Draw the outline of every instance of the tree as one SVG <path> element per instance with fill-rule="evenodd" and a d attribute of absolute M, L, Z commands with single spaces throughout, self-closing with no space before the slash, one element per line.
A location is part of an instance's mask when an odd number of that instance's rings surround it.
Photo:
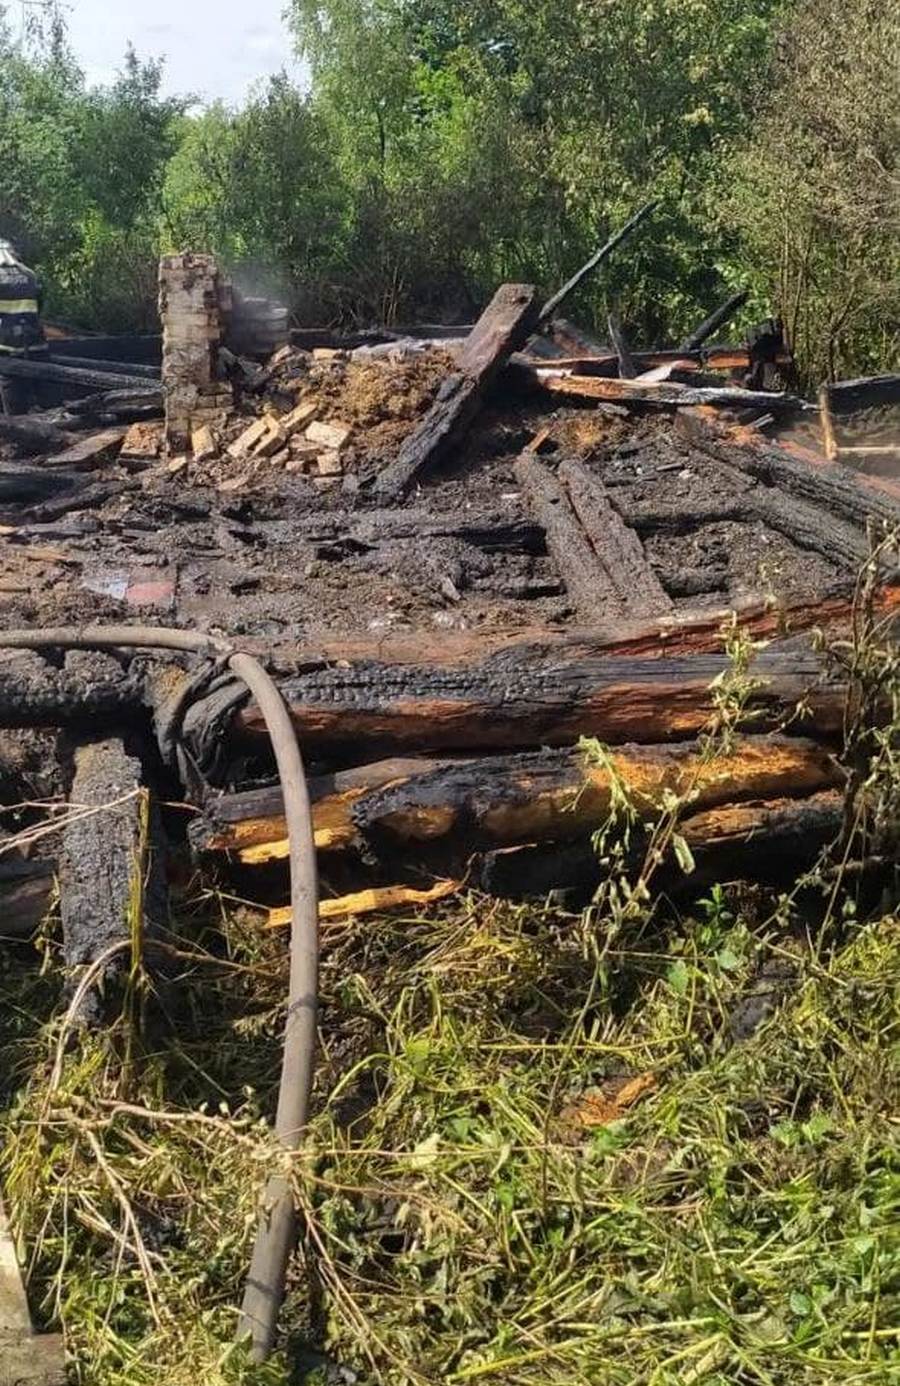
<path fill-rule="evenodd" d="M 734 221 L 754 261 L 759 285 L 766 294 L 774 293 L 809 381 L 886 369 L 900 361 L 900 10 L 892 0 L 802 0 L 778 33 L 770 95 L 753 136 L 735 160 L 739 188 L 733 202 Z"/>
<path fill-rule="evenodd" d="M 111 87 L 88 89 L 66 41 L 64 26 L 54 5 L 42 16 L 46 26 L 30 32 L 24 44 L 15 45 L 0 31 L 0 234 L 10 235 L 45 277 L 48 314 L 112 331 L 154 326 L 159 200 L 163 171 L 175 148 L 173 129 L 184 103 L 160 97 L 162 65 L 142 61 L 129 49 L 122 72 Z"/>
<path fill-rule="evenodd" d="M 326 133 L 306 97 L 282 75 L 275 77 L 236 114 L 219 104 L 182 122 L 179 149 L 167 168 L 163 197 L 166 242 L 174 247 L 186 245 L 220 254 L 245 284 L 289 296 L 300 311 L 326 311 L 325 279 L 339 255 L 345 210 L 340 180 L 333 166 Z"/>
<path fill-rule="evenodd" d="M 427 227 L 440 249 L 442 219 L 448 209 L 452 265 L 482 298 L 500 273 L 536 278 L 549 288 L 572 269 L 609 230 L 651 192 L 666 204 L 651 233 L 635 243 L 576 307 L 602 319 L 610 296 L 622 299 L 626 316 L 644 337 L 682 330 L 736 278 L 737 256 L 729 263 L 718 214 L 727 145 L 746 131 L 778 0 L 622 0 L 610 5 L 560 5 L 554 0 L 490 0 L 477 6 L 448 0 L 294 0 L 292 11 L 298 42 L 312 69 L 314 99 L 329 124 L 355 207 L 375 209 L 366 226 L 372 258 L 389 276 L 400 258 L 390 250 L 399 217 Z M 434 219 L 417 215 L 423 178 L 435 207 Z M 418 301 L 425 285 L 412 282 L 413 261 L 404 256 L 408 297 Z"/>

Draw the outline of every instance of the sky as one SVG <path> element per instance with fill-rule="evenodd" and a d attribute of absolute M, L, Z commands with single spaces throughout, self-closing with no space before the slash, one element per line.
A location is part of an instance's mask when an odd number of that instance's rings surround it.
<path fill-rule="evenodd" d="M 166 56 L 165 93 L 194 92 L 203 100 L 221 98 L 232 103 L 241 102 L 255 82 L 285 68 L 294 76 L 300 75 L 283 18 L 285 0 L 178 0 L 67 0 L 69 33 L 72 46 L 89 82 L 106 83 L 114 78 L 129 40 L 143 57 Z M 21 0 L 6 0 L 11 19 L 21 5 Z"/>

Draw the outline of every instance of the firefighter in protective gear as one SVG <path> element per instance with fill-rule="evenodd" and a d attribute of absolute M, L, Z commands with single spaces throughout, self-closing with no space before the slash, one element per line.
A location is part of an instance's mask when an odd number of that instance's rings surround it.
<path fill-rule="evenodd" d="M 2 359 L 9 356 L 24 356 L 45 350 L 45 339 L 40 315 L 43 301 L 43 290 L 37 275 L 21 261 L 10 243 L 0 239 L 0 405 L 6 413 L 18 412 L 24 405 L 27 394 L 26 382 L 2 375 Z"/>

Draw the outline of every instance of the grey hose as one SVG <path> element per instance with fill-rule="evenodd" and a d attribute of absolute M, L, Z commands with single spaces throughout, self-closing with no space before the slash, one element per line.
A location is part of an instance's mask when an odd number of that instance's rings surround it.
<path fill-rule="evenodd" d="M 260 708 L 270 736 L 282 788 L 289 842 L 292 918 L 289 997 L 275 1133 L 286 1150 L 298 1150 L 309 1116 L 316 1047 L 319 942 L 318 930 L 318 878 L 311 810 L 303 762 L 290 714 L 274 681 L 254 657 L 237 651 L 226 641 L 181 630 L 146 626 L 111 626 L 0 632 L 0 648 L 36 650 L 46 648 L 161 648 L 228 660 L 229 669 L 245 683 Z M 289 1180 L 281 1174 L 271 1177 L 267 1186 L 240 1317 L 238 1337 L 250 1339 L 253 1360 L 262 1361 L 272 1349 L 295 1227 L 295 1211 Z"/>

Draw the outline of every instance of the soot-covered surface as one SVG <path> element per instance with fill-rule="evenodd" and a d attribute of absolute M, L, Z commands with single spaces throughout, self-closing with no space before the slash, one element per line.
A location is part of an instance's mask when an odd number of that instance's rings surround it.
<path fill-rule="evenodd" d="M 572 607 L 515 478 L 514 460 L 538 431 L 551 430 L 540 457 L 551 470 L 562 458 L 579 458 L 605 482 L 615 506 L 640 535 L 651 564 L 677 608 L 715 606 L 756 593 L 788 600 L 825 595 L 851 574 L 745 512 L 761 483 L 694 446 L 666 416 L 620 417 L 578 407 L 551 411 L 534 401 L 502 401 L 479 418 L 455 462 L 388 512 L 371 497 L 367 484 L 427 407 L 447 362 L 439 355 L 404 367 L 373 364 L 334 376 L 323 365 L 303 387 L 318 390 L 332 414 L 354 424 L 354 439 L 342 480 L 326 489 L 308 476 L 263 464 L 235 489 L 231 458 L 171 478 L 162 464 L 138 474 L 113 461 L 98 469 L 88 499 L 6 511 L 0 518 L 14 528 L 0 548 L 0 617 L 4 625 L 141 619 L 263 639 L 301 640 L 321 634 L 459 629 L 513 630 L 540 625 L 562 628 L 575 620 Z"/>

